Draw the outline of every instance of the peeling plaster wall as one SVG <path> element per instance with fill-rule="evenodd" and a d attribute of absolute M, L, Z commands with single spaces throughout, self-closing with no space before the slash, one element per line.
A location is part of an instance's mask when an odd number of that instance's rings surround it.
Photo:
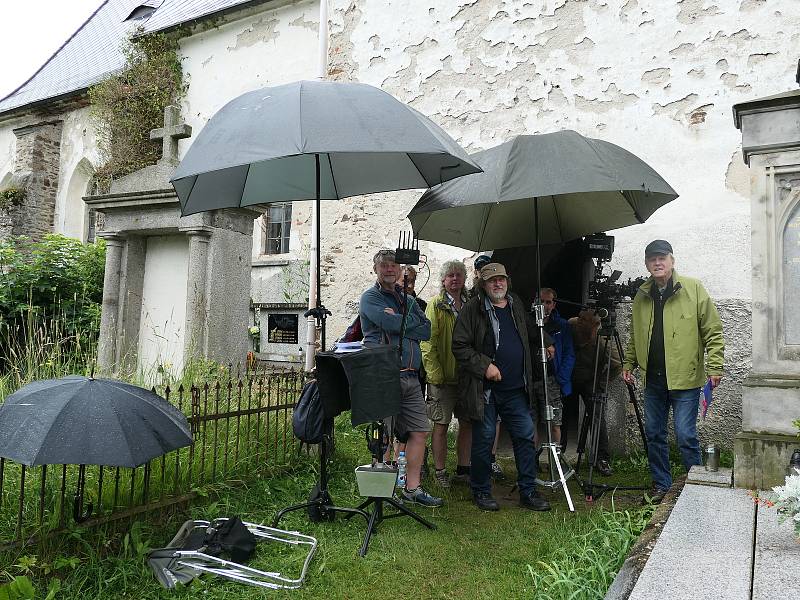
<path fill-rule="evenodd" d="M 701 278 L 716 301 L 726 322 L 728 380 L 718 393 L 717 415 L 704 428 L 716 441 L 729 440 L 740 424 L 740 382 L 749 367 L 750 254 L 749 173 L 740 155 L 740 134 L 731 123 L 732 104 L 795 88 L 794 75 L 800 52 L 800 3 L 789 0 L 605 0 L 419 0 L 415 2 L 332 0 L 330 77 L 376 84 L 431 117 L 471 152 L 490 147 L 515 134 L 549 132 L 567 128 L 623 146 L 648 162 L 681 194 L 679 199 L 659 210 L 646 224 L 618 231 L 614 264 L 626 277 L 644 274 L 642 248 L 655 237 L 672 241 L 678 271 Z M 419 192 L 403 192 L 341 202 L 331 206 L 324 216 L 323 264 L 328 306 L 346 308 L 329 321 L 334 335 L 342 331 L 356 309 L 357 292 L 372 281 L 370 256 L 380 245 L 394 246 L 401 219 L 419 197 Z M 463 250 L 422 243 L 435 275 L 442 260 L 475 256 Z M 437 286 L 433 280 L 422 296 L 433 295 Z"/>

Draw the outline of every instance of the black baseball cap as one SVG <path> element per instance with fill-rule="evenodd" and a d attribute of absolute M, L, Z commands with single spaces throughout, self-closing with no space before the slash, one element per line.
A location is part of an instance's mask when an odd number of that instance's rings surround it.
<path fill-rule="evenodd" d="M 673 249 L 670 243 L 665 240 L 654 240 L 647 245 L 645 249 L 645 257 L 646 259 L 656 255 L 667 255 L 673 253 Z"/>
<path fill-rule="evenodd" d="M 479 272 L 484 266 L 492 262 L 492 258 L 489 256 L 484 254 L 479 256 L 475 258 L 474 263 L 474 269 Z"/>

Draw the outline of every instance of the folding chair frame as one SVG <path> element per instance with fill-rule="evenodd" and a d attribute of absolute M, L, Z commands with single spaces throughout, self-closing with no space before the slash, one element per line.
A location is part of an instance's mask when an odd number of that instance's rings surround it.
<path fill-rule="evenodd" d="M 284 576 L 278 572 L 263 571 L 204 553 L 205 545 L 194 550 L 182 549 L 193 533 L 205 532 L 210 528 L 219 528 L 228 518 L 218 518 L 213 521 L 191 520 L 185 522 L 167 547 L 151 551 L 148 557 L 148 562 L 160 583 L 168 589 L 176 588 L 177 583 L 186 583 L 204 573 L 208 573 L 249 585 L 273 589 L 296 589 L 302 586 L 311 560 L 316 550 L 318 543 L 316 538 L 293 531 L 288 531 L 248 522 L 243 523 L 256 538 L 257 542 L 272 541 L 295 545 L 306 545 L 310 547 L 303 564 L 300 576 L 295 579 Z"/>

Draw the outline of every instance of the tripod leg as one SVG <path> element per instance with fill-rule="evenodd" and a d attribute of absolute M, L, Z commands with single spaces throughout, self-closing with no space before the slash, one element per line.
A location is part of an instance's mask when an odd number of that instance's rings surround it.
<path fill-rule="evenodd" d="M 558 472 L 559 480 L 561 482 L 561 486 L 566 498 L 570 512 L 575 512 L 575 510 L 567 484 L 566 478 L 562 469 L 559 455 L 554 444 L 549 445 L 552 460 L 555 464 L 555 466 Z"/>
<path fill-rule="evenodd" d="M 368 523 L 364 539 L 361 547 L 358 554 L 363 557 L 366 556 L 368 550 L 369 542 L 379 518 L 380 510 L 380 500 L 376 500 L 376 505 L 371 514 Z"/>
<path fill-rule="evenodd" d="M 586 406 L 586 402 L 582 400 L 584 396 L 580 395 L 584 406 L 584 415 L 579 436 L 577 448 L 577 459 L 575 469 L 577 472 L 580 468 L 581 461 L 585 450 L 586 441 L 589 429 L 591 418 Z"/>
<path fill-rule="evenodd" d="M 629 398 L 630 403 L 633 405 L 636 418 L 645 453 L 648 454 L 648 445 L 641 410 L 637 400 L 634 385 L 626 382 L 626 386 L 628 390 Z M 620 357 L 624 356 L 619 333 L 614 328 L 614 336 L 616 347 Z"/>

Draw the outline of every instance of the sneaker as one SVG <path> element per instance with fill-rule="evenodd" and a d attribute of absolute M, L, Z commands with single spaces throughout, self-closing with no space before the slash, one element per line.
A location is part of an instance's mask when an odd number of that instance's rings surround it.
<path fill-rule="evenodd" d="M 665 496 L 669 491 L 668 489 L 661 488 L 657 486 L 653 486 L 650 491 L 646 492 L 643 497 L 643 504 L 659 504 L 663 500 Z"/>
<path fill-rule="evenodd" d="M 491 477 L 496 480 L 504 480 L 505 476 L 500 465 L 496 462 L 491 462 Z"/>
<path fill-rule="evenodd" d="M 612 476 L 613 472 L 608 461 L 602 459 L 597 461 L 595 465 L 595 469 L 603 476 Z"/>
<path fill-rule="evenodd" d="M 434 477 L 436 482 L 441 488 L 446 489 L 450 489 L 450 478 L 445 468 L 441 470 L 437 469 L 436 468 Z"/>
<path fill-rule="evenodd" d="M 478 508 L 484 511 L 499 511 L 499 505 L 490 493 L 484 493 L 478 493 L 474 494 L 473 498 L 474 502 Z"/>
<path fill-rule="evenodd" d="M 434 497 L 428 493 L 420 486 L 413 490 L 404 489 L 401 494 L 403 501 L 428 507 L 441 507 L 445 502 L 440 498 Z"/>
<path fill-rule="evenodd" d="M 526 495 L 521 495 L 519 503 L 521 507 L 535 511 L 550 511 L 550 505 L 548 501 L 542 498 L 535 490 Z"/>

